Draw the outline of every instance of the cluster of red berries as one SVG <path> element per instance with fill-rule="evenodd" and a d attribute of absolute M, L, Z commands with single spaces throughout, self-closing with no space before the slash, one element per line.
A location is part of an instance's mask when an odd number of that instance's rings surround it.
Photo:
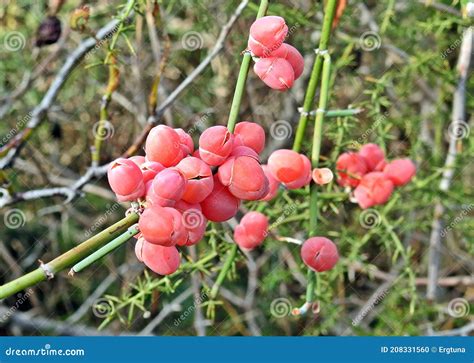
<path fill-rule="evenodd" d="M 339 185 L 354 188 L 354 196 L 361 208 L 365 209 L 377 205 L 386 203 L 392 194 L 395 187 L 402 186 L 410 182 L 416 173 L 416 167 L 410 159 L 396 159 L 390 162 L 386 160 L 383 150 L 376 144 L 369 143 L 364 145 L 358 152 L 347 152 L 340 155 L 336 162 L 336 168 L 338 175 L 337 181 Z"/>
<path fill-rule="evenodd" d="M 250 34 L 248 42 L 248 48 L 251 52 L 254 58 L 258 57 L 254 66 L 254 70 L 258 77 L 267 85 L 273 89 L 284 91 L 292 87 L 294 81 L 300 77 L 304 68 L 304 59 L 298 50 L 289 44 L 283 43 L 288 33 L 288 28 L 283 18 L 278 16 L 266 16 L 256 20 L 252 25 L 250 29 Z"/>

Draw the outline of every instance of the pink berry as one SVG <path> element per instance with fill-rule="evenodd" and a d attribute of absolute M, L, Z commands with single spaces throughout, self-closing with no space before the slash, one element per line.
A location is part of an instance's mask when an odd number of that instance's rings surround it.
<path fill-rule="evenodd" d="M 143 237 L 139 237 L 141 238 L 138 238 L 136 243 L 135 246 L 135 252 L 137 259 L 141 262 L 143 262 L 143 258 L 142 253 L 144 241 L 145 241 Z"/>
<path fill-rule="evenodd" d="M 244 121 L 236 124 L 234 134 L 235 139 L 235 143 L 239 143 L 252 149 L 259 154 L 263 151 L 265 144 L 265 132 L 263 128 L 258 124 L 251 122 Z"/>
<path fill-rule="evenodd" d="M 303 187 L 307 185 L 311 182 L 311 163 L 309 159 L 304 155 L 300 154 L 300 158 L 302 159 L 303 163 L 303 169 L 301 170 L 301 174 L 302 174 L 299 178 L 293 181 L 285 183 L 282 183 L 289 189 L 298 189 Z"/>
<path fill-rule="evenodd" d="M 299 183 L 306 182 L 309 176 L 308 184 L 311 177 L 311 166 L 307 157 L 292 150 L 284 149 L 273 151 L 268 160 L 268 166 L 273 176 L 280 182 L 286 185 L 298 182 Z"/>
<path fill-rule="evenodd" d="M 338 175 L 338 179 L 337 181 L 339 185 L 344 186 L 356 187 L 359 183 L 361 177 L 366 174 L 368 170 L 367 165 L 364 159 L 358 153 L 350 152 L 346 152 L 339 156 L 336 162 L 336 168 Z"/>
<path fill-rule="evenodd" d="M 254 70 L 258 77 L 269 87 L 276 90 L 285 91 L 292 87 L 295 79 L 295 74 L 291 65 L 286 59 L 272 57 L 270 58 L 261 58 L 254 64 Z"/>
<path fill-rule="evenodd" d="M 230 154 L 232 152 L 233 144 L 233 136 L 225 126 L 214 126 L 205 130 L 200 137 L 199 142 L 199 154 L 201 159 L 208 164 L 212 166 L 217 166 L 222 164 Z"/>
<path fill-rule="evenodd" d="M 159 205 L 173 206 L 175 202 L 179 200 L 183 197 L 187 184 L 187 180 L 183 172 L 175 167 L 166 169 L 157 174 L 153 180 L 152 188 L 154 196 L 162 201 Z"/>
<path fill-rule="evenodd" d="M 183 222 L 183 217 L 180 211 L 179 211 L 174 208 L 168 207 L 163 208 L 172 216 L 173 222 L 173 232 L 171 238 L 174 243 L 173 244 L 181 245 L 185 245 L 188 240 L 188 231 L 185 226 Z"/>
<path fill-rule="evenodd" d="M 187 182 L 184 193 L 182 197 L 183 200 L 189 203 L 200 203 L 213 191 L 213 177 L 211 169 L 206 163 L 199 159 L 194 157 L 186 157 L 177 164 L 176 168 L 182 171 L 187 180 Z"/>
<path fill-rule="evenodd" d="M 180 137 L 176 131 L 169 127 L 164 125 L 158 125 L 151 130 L 146 140 L 145 149 L 148 161 L 155 161 L 161 163 L 163 166 L 168 167 L 176 165 L 184 156 L 181 148 Z"/>
<path fill-rule="evenodd" d="M 128 159 L 131 160 L 138 166 L 141 167 L 141 166 L 146 160 L 144 156 L 135 155 L 137 156 L 132 156 Z"/>
<path fill-rule="evenodd" d="M 333 172 L 328 168 L 314 168 L 312 173 L 312 177 L 315 183 L 319 185 L 324 185 L 330 183 L 333 179 Z"/>
<path fill-rule="evenodd" d="M 169 275 L 175 272 L 179 268 L 180 262 L 180 256 L 178 251 L 175 246 L 166 247 L 150 243 L 149 244 L 146 240 L 143 244 L 142 253 L 143 261 L 147 267 L 156 273 L 160 275 Z"/>
<path fill-rule="evenodd" d="M 154 205 L 149 208 L 146 208 L 139 219 L 139 228 L 143 236 L 149 243 L 158 244 L 164 246 L 173 246 L 177 242 L 173 239 L 174 227 L 174 222 L 175 216 L 164 208 L 157 205 Z"/>
<path fill-rule="evenodd" d="M 362 146 L 358 153 L 362 157 L 363 157 L 367 165 L 368 171 L 374 171 L 379 164 L 384 161 L 385 156 L 383 151 L 378 145 L 371 143 Z"/>
<path fill-rule="evenodd" d="M 268 233 L 268 218 L 260 212 L 249 212 L 242 218 L 239 224 L 235 229 L 234 234 L 234 239 L 241 249 L 246 250 L 251 250 L 258 246 L 263 242 L 266 237 Z"/>
<path fill-rule="evenodd" d="M 260 200 L 265 201 L 269 201 L 275 198 L 278 193 L 279 186 L 280 184 L 278 180 L 274 178 L 274 177 L 270 171 L 270 168 L 266 165 L 262 165 L 262 168 L 269 182 L 269 190 L 267 194 Z"/>
<path fill-rule="evenodd" d="M 288 28 L 283 18 L 278 16 L 266 16 L 256 20 L 250 27 L 250 34 L 248 44 L 249 49 L 251 50 L 253 54 L 259 57 L 267 55 L 278 48 L 283 42 L 288 32 Z"/>
<path fill-rule="evenodd" d="M 215 222 L 223 222 L 233 217 L 237 212 L 240 204 L 240 200 L 230 193 L 228 189 L 223 185 L 221 183 L 216 174 L 214 177 L 214 187 L 212 192 L 201 204 L 203 215 L 209 220 Z"/>
<path fill-rule="evenodd" d="M 203 215 L 200 204 L 193 204 L 187 203 L 182 200 L 177 202 L 175 208 L 181 212 L 182 216 L 182 222 L 184 226 L 188 232 L 188 238 L 185 244 L 187 246 L 193 245 L 200 241 L 203 237 L 205 233 L 207 223 L 207 219 Z"/>
<path fill-rule="evenodd" d="M 108 179 L 111 189 L 119 196 L 122 201 L 132 201 L 144 195 L 145 191 L 145 187 L 142 174 L 139 167 L 130 159 L 119 158 L 111 163 L 108 170 Z"/>
<path fill-rule="evenodd" d="M 234 147 L 229 157 L 247 156 L 252 158 L 259 162 L 260 162 L 260 158 L 258 154 L 254 150 L 249 147 L 245 146 L 234 146 Z"/>
<path fill-rule="evenodd" d="M 247 200 L 256 200 L 260 199 L 268 193 L 268 181 L 259 162 L 252 157 L 246 156 L 231 157 L 223 164 L 220 166 L 217 174 L 221 183 L 229 188 L 229 190 L 236 198 Z"/>
<path fill-rule="evenodd" d="M 149 161 L 145 161 L 141 166 L 143 177 L 144 182 L 147 183 L 152 180 L 154 179 L 157 174 L 165 169 L 165 167 L 161 164 L 157 162 Z"/>
<path fill-rule="evenodd" d="M 416 167 L 414 163 L 409 159 L 396 159 L 391 162 L 384 167 L 383 171 L 394 184 L 396 186 L 402 186 L 406 184 L 411 181 L 411 179 L 415 176 L 416 172 Z"/>
<path fill-rule="evenodd" d="M 180 141 L 181 146 L 184 153 L 184 155 L 189 155 L 193 153 L 194 151 L 194 143 L 191 136 L 181 128 L 175 128 L 174 131 L 178 134 Z"/>
<path fill-rule="evenodd" d="M 311 269 L 317 272 L 321 272 L 329 270 L 333 268 L 339 259 L 338 251 L 336 246 L 330 239 L 323 237 L 312 237 L 304 242 L 300 251 L 303 262 Z"/>
<path fill-rule="evenodd" d="M 299 78 L 303 72 L 304 68 L 304 59 L 300 52 L 294 47 L 288 44 L 284 43 L 267 57 L 271 57 L 282 58 L 289 62 L 292 67 L 294 71 L 294 76 L 295 80 Z"/>
<path fill-rule="evenodd" d="M 387 202 L 393 192 L 394 186 L 393 182 L 388 177 L 385 173 L 379 172 L 371 172 L 363 176 L 358 186 L 354 191 L 354 195 L 360 207 L 364 209 L 377 205 L 383 204 Z"/>

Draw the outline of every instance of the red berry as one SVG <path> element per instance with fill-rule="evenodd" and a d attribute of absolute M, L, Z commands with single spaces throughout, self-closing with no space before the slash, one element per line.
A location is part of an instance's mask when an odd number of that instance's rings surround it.
<path fill-rule="evenodd" d="M 295 80 L 299 78 L 303 72 L 304 68 L 304 59 L 300 52 L 294 47 L 288 44 L 284 43 L 267 57 L 271 57 L 282 58 L 289 62 L 292 67 L 294 71 L 294 76 Z"/>
<path fill-rule="evenodd" d="M 272 57 L 270 58 L 261 58 L 254 64 L 254 70 L 258 77 L 269 87 L 276 90 L 285 91 L 292 87 L 295 79 L 295 74 L 291 65 L 286 59 Z"/>
<path fill-rule="evenodd" d="M 146 139 L 145 150 L 148 160 L 161 163 L 163 166 L 168 167 L 176 165 L 184 156 L 181 147 L 180 137 L 176 131 L 169 127 L 164 125 L 160 125 L 153 128 Z"/>
<path fill-rule="evenodd" d="M 246 250 L 251 250 L 258 246 L 263 242 L 266 237 L 268 233 L 268 218 L 260 212 L 249 212 L 242 218 L 238 226 L 236 226 L 234 233 L 234 239 L 241 249 Z"/>
<path fill-rule="evenodd" d="M 181 212 L 182 216 L 182 222 L 184 226 L 188 232 L 188 238 L 185 244 L 188 246 L 193 245 L 200 241 L 203 237 L 206 229 L 207 221 L 202 212 L 200 204 L 190 204 L 185 202 L 182 200 L 176 204 L 175 208 Z"/>
<path fill-rule="evenodd" d="M 265 144 L 265 132 L 263 128 L 258 124 L 251 122 L 244 121 L 236 124 L 234 134 L 234 143 L 249 147 L 259 154 L 263 151 Z"/>
<path fill-rule="evenodd" d="M 173 239 L 175 216 L 164 208 L 157 205 L 154 205 L 145 209 L 139 220 L 139 228 L 144 238 L 150 243 L 166 246 L 173 246 L 177 241 Z"/>
<path fill-rule="evenodd" d="M 372 172 L 363 176 L 358 186 L 354 191 L 354 195 L 360 207 L 364 209 L 377 205 L 384 204 L 390 197 L 394 189 L 394 185 L 390 179 L 383 172 Z"/>
<path fill-rule="evenodd" d="M 187 180 L 185 176 L 182 171 L 174 167 L 166 169 L 157 174 L 153 180 L 152 188 L 153 192 L 153 196 L 155 197 L 157 202 L 161 205 L 168 206 L 173 206 L 175 202 L 179 200 L 183 197 L 187 184 Z"/>
<path fill-rule="evenodd" d="M 187 179 L 187 183 L 185 189 L 182 199 L 189 203 L 200 203 L 212 192 L 213 186 L 213 177 L 211 169 L 206 163 L 199 159 L 194 157 L 186 157 L 175 167 L 181 171 Z"/>
<path fill-rule="evenodd" d="M 222 164 L 230 154 L 233 148 L 233 136 L 225 126 L 214 126 L 205 130 L 200 137 L 199 142 L 199 154 L 201 159 L 208 164 L 212 166 L 217 166 Z"/>
<path fill-rule="evenodd" d="M 278 180 L 274 178 L 272 174 L 268 165 L 262 165 L 262 168 L 269 182 L 269 190 L 267 194 L 260 200 L 265 201 L 269 201 L 275 198 L 278 193 L 279 186 L 280 184 Z"/>
<path fill-rule="evenodd" d="M 135 245 L 135 252 L 137 259 L 141 262 L 143 262 L 143 258 L 142 253 L 144 241 L 145 241 L 143 237 L 139 237 Z"/>
<path fill-rule="evenodd" d="M 333 176 L 334 176 L 330 168 L 315 168 L 312 173 L 312 177 L 315 183 L 319 185 L 324 185 L 329 183 L 333 180 Z"/>
<path fill-rule="evenodd" d="M 414 163 L 409 159 L 396 159 L 391 162 L 384 167 L 383 171 L 394 184 L 396 186 L 402 186 L 406 184 L 411 181 L 411 179 L 415 176 L 416 172 L 416 167 Z"/>
<path fill-rule="evenodd" d="M 276 179 L 290 188 L 293 189 L 303 185 L 308 184 L 311 179 L 311 166 L 308 158 L 307 157 L 292 150 L 282 149 L 273 152 L 268 159 L 268 165 L 272 174 Z"/>
<path fill-rule="evenodd" d="M 339 257 L 336 245 L 330 240 L 324 237 L 313 237 L 304 242 L 300 251 L 303 262 L 311 269 L 317 272 L 323 272 L 332 269 L 338 261 Z"/>
<path fill-rule="evenodd" d="M 216 222 L 223 222 L 233 217 L 237 212 L 240 204 L 240 200 L 230 193 L 226 187 L 222 185 L 216 174 L 214 177 L 214 187 L 211 193 L 201 204 L 203 214 L 208 220 Z"/>
<path fill-rule="evenodd" d="M 248 44 L 248 46 L 254 55 L 261 57 L 269 54 L 280 46 L 283 42 L 288 32 L 288 28 L 283 18 L 278 16 L 266 16 L 256 20 L 250 27 L 250 34 Z"/>
<path fill-rule="evenodd" d="M 111 163 L 108 170 L 108 179 L 111 189 L 116 193 L 118 198 L 122 201 L 131 201 L 143 196 L 145 193 L 145 186 L 140 168 L 130 159 L 119 158 Z"/>
<path fill-rule="evenodd" d="M 143 244 L 142 253 L 143 262 L 144 262 L 146 266 L 156 273 L 162 275 L 169 275 L 175 272 L 179 268 L 180 262 L 180 256 L 178 250 L 174 246 L 166 247 L 149 243 L 146 240 Z"/>
<path fill-rule="evenodd" d="M 374 171 L 379 164 L 384 161 L 385 156 L 383 151 L 378 145 L 371 143 L 362 146 L 358 153 L 362 157 L 363 157 L 367 165 L 368 171 Z"/>
<path fill-rule="evenodd" d="M 152 180 L 154 179 L 157 174 L 165 169 L 165 167 L 161 164 L 157 162 L 149 161 L 145 161 L 141 166 L 143 177 L 144 182 L 147 183 Z"/>
<path fill-rule="evenodd" d="M 174 244 L 181 245 L 185 245 L 188 240 L 188 231 L 185 226 L 183 222 L 183 217 L 180 211 L 174 208 L 168 207 L 163 208 L 170 214 L 172 215 L 173 223 L 173 230 L 171 238 Z"/>
<path fill-rule="evenodd" d="M 184 155 L 189 155 L 193 153 L 194 151 L 194 143 L 191 136 L 181 128 L 175 128 L 174 131 L 178 134 L 180 141 L 181 147 L 184 153 Z"/>
<path fill-rule="evenodd" d="M 337 181 L 339 185 L 344 186 L 356 187 L 359 183 L 362 176 L 367 173 L 368 170 L 367 165 L 363 157 L 356 153 L 352 152 L 346 152 L 339 156 L 336 162 L 336 168 L 338 175 L 338 179 Z"/>
<path fill-rule="evenodd" d="M 282 183 L 289 189 L 298 189 L 303 187 L 309 184 L 311 180 L 311 163 L 309 159 L 304 155 L 300 154 L 300 158 L 302 159 L 303 163 L 303 168 L 301 171 L 302 176 L 292 182 Z"/>
<path fill-rule="evenodd" d="M 143 156 L 135 155 L 137 156 L 132 156 L 128 159 L 134 162 L 137 166 L 141 167 L 141 166 L 146 160 L 147 159 Z"/>
<path fill-rule="evenodd" d="M 229 190 L 236 198 L 247 200 L 256 200 L 260 199 L 268 193 L 268 181 L 259 162 L 252 157 L 246 156 L 236 156 L 228 159 L 225 163 L 220 166 L 217 174 L 221 183 L 229 188 Z"/>

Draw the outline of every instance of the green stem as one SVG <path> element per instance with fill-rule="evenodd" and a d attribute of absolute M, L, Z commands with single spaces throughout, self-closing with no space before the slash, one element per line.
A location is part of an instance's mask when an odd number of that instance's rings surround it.
<path fill-rule="evenodd" d="M 334 110 L 328 110 L 325 115 L 325 116 L 329 118 L 340 117 L 345 117 L 357 115 L 363 111 L 362 109 L 338 109 Z"/>
<path fill-rule="evenodd" d="M 210 296 L 210 300 L 215 300 L 216 297 L 218 293 L 219 289 L 226 277 L 228 273 L 237 254 L 237 244 L 234 243 L 230 249 L 229 253 L 225 262 L 211 290 Z"/>
<path fill-rule="evenodd" d="M 54 274 L 58 273 L 76 263 L 87 256 L 91 253 L 119 236 L 132 225 L 138 221 L 139 216 L 135 213 L 132 213 L 121 220 L 67 252 L 48 263 L 43 265 L 35 270 L 12 281 L 0 286 L 0 300 L 10 296 L 24 289 L 32 286 L 44 280 L 52 278 Z"/>
<path fill-rule="evenodd" d="M 130 227 L 127 231 L 87 257 L 74 265 L 69 273 L 71 276 L 81 271 L 106 255 L 113 251 L 126 242 L 133 236 L 139 232 L 138 225 L 133 225 L 135 226 Z"/>
<path fill-rule="evenodd" d="M 250 53 L 246 52 L 243 57 L 234 93 L 230 111 L 228 119 L 227 126 L 230 132 L 233 132 L 236 123 L 238 118 L 246 82 L 251 61 L 251 57 Z M 260 3 L 259 9 L 256 17 L 257 19 L 263 17 L 266 13 L 268 6 L 268 0 L 262 0 Z"/>
<path fill-rule="evenodd" d="M 303 105 L 302 112 L 299 121 L 294 142 L 293 149 L 294 151 L 299 152 L 303 141 L 307 123 L 316 92 L 316 88 L 318 84 L 323 62 L 321 55 L 318 53 L 315 58 Z M 319 51 L 323 51 L 327 50 L 329 40 L 331 33 L 332 24 L 337 3 L 337 0 L 329 0 L 326 7 L 323 23 L 322 32 L 319 45 Z"/>
<path fill-rule="evenodd" d="M 328 53 L 323 54 L 324 63 L 323 61 L 321 88 L 318 109 L 316 114 L 311 159 L 312 167 L 317 169 L 319 162 L 322 134 L 322 127 L 328 102 L 331 66 L 331 59 Z M 309 234 L 311 237 L 316 235 L 317 227 L 318 203 L 318 187 L 313 183 L 310 187 L 310 213 Z M 308 303 L 312 303 L 314 300 L 314 282 L 316 278 L 316 273 L 308 268 L 308 282 L 306 294 L 306 299 Z"/>

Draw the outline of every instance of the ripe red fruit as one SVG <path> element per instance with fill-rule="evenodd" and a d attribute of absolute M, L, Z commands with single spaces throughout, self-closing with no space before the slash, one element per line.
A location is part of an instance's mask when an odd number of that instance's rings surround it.
<path fill-rule="evenodd" d="M 212 192 L 214 183 L 213 182 L 213 177 L 211 169 L 206 163 L 199 159 L 194 157 L 186 157 L 175 167 L 181 171 L 187 179 L 187 182 L 182 199 L 189 203 L 200 203 Z"/>
<path fill-rule="evenodd" d="M 140 168 L 141 168 L 143 176 L 143 179 L 145 184 L 154 179 L 157 174 L 165 169 L 165 167 L 161 164 L 157 162 L 149 161 L 145 161 L 147 162 L 142 163 Z"/>
<path fill-rule="evenodd" d="M 188 155 L 192 154 L 194 151 L 194 143 L 191 136 L 181 128 L 175 128 L 174 130 L 178 135 L 180 140 L 181 148 L 182 149 L 185 156 Z"/>
<path fill-rule="evenodd" d="M 292 67 L 294 71 L 294 76 L 295 80 L 299 78 L 303 72 L 304 68 L 304 59 L 300 52 L 293 46 L 286 43 L 283 43 L 280 47 L 267 56 L 270 57 L 282 58 L 288 61 Z"/>
<path fill-rule="evenodd" d="M 276 90 L 285 91 L 292 87 L 295 79 L 295 74 L 293 68 L 289 62 L 282 58 L 271 57 L 269 58 L 261 58 L 254 64 L 254 70 L 258 77 L 269 87 Z"/>
<path fill-rule="evenodd" d="M 283 18 L 278 16 L 266 16 L 256 20 L 250 27 L 250 34 L 248 44 L 248 46 L 254 55 L 261 57 L 269 54 L 280 46 L 283 42 L 288 32 L 288 28 Z"/>
<path fill-rule="evenodd" d="M 368 170 L 367 165 L 363 157 L 356 153 L 352 152 L 346 152 L 339 156 L 336 162 L 336 169 L 338 173 L 338 179 L 337 181 L 339 185 L 344 186 L 356 187 L 359 183 L 362 176 L 367 173 Z"/>
<path fill-rule="evenodd" d="M 388 200 L 392 193 L 394 188 L 394 185 L 390 179 L 382 172 L 372 172 L 363 176 L 358 186 L 354 191 L 354 195 L 360 207 L 364 209 L 377 205 L 384 204 Z"/>
<path fill-rule="evenodd" d="M 144 241 L 145 241 L 143 237 L 139 237 L 135 245 L 135 252 L 137 259 L 141 262 L 143 262 L 142 252 L 143 248 Z"/>
<path fill-rule="evenodd" d="M 145 209 L 139 220 L 139 228 L 143 236 L 149 243 L 158 244 L 164 246 L 171 246 L 175 245 L 177 241 L 173 236 L 174 232 L 175 216 L 168 210 L 158 205 L 154 205 Z"/>
<path fill-rule="evenodd" d="M 241 219 L 240 223 L 236 227 L 234 231 L 234 239 L 241 249 L 246 250 L 251 250 L 258 246 L 263 242 L 266 237 L 268 233 L 268 218 L 260 212 L 249 212 Z"/>
<path fill-rule="evenodd" d="M 188 240 L 188 231 L 185 227 L 183 221 L 183 217 L 180 211 L 174 208 L 168 207 L 163 208 L 170 214 L 172 215 L 173 225 L 173 230 L 171 238 L 174 244 L 181 245 L 185 245 Z"/>
<path fill-rule="evenodd" d="M 300 158 L 302 159 L 303 163 L 303 168 L 301 171 L 301 176 L 297 179 L 293 181 L 285 183 L 282 183 L 289 189 L 298 189 L 303 187 L 309 184 L 311 180 L 311 163 L 309 159 L 304 155 L 300 154 Z"/>
<path fill-rule="evenodd" d="M 132 156 L 128 159 L 134 162 L 137 166 L 141 167 L 141 166 L 146 160 L 147 159 L 143 156 L 137 155 L 136 156 Z"/>
<path fill-rule="evenodd" d="M 333 268 L 339 259 L 338 251 L 336 246 L 330 239 L 323 237 L 312 237 L 304 242 L 300 251 L 303 262 L 311 269 L 317 272 L 321 272 L 329 270 Z"/>
<path fill-rule="evenodd" d="M 230 154 L 232 152 L 233 144 L 233 136 L 225 126 L 214 126 L 205 130 L 201 135 L 199 141 L 199 153 L 201 160 L 212 166 L 217 166 L 222 164 Z"/>
<path fill-rule="evenodd" d="M 279 186 L 280 184 L 278 180 L 274 178 L 272 174 L 268 165 L 262 165 L 262 168 L 269 182 L 269 190 L 267 194 L 260 200 L 265 201 L 269 201 L 275 198 L 278 193 Z"/>
<path fill-rule="evenodd" d="M 363 157 L 367 165 L 368 171 L 374 171 L 380 163 L 384 161 L 385 156 L 383 151 L 378 145 L 371 143 L 362 146 L 358 153 L 362 157 Z"/>
<path fill-rule="evenodd" d="M 324 185 L 330 183 L 333 179 L 333 172 L 328 168 L 314 168 L 312 173 L 312 177 L 315 183 L 319 185 Z"/>
<path fill-rule="evenodd" d="M 181 212 L 182 216 L 182 222 L 184 226 L 188 232 L 188 238 L 184 245 L 188 246 L 193 245 L 200 241 L 203 237 L 206 229 L 207 221 L 206 217 L 202 214 L 201 206 L 198 204 L 190 204 L 185 202 L 182 200 L 176 204 L 175 208 Z"/>
<path fill-rule="evenodd" d="M 216 174 L 214 177 L 214 187 L 211 193 L 201 204 L 203 214 L 208 220 L 216 222 L 223 222 L 233 217 L 237 212 L 240 204 L 240 200 L 230 193 L 228 189 L 223 185 L 221 183 Z"/>
<path fill-rule="evenodd" d="M 132 201 L 145 195 L 145 186 L 140 168 L 130 159 L 119 158 L 111 163 L 108 170 L 108 180 L 111 188 L 117 195 L 120 201 Z"/>
<path fill-rule="evenodd" d="M 234 144 L 246 146 L 254 150 L 258 154 L 262 152 L 264 148 L 265 144 L 265 132 L 263 128 L 258 124 L 251 122 L 244 121 L 236 124 L 234 132 Z"/>
<path fill-rule="evenodd" d="M 252 157 L 248 156 L 238 156 L 229 158 L 226 162 L 219 167 L 217 174 L 221 183 L 229 188 L 229 190 L 236 198 L 247 200 L 257 200 L 268 194 L 268 181 L 259 162 Z"/>
<path fill-rule="evenodd" d="M 182 171 L 174 167 L 166 169 L 157 174 L 153 180 L 152 189 L 153 190 L 152 194 L 154 201 L 163 206 L 172 206 L 183 197 L 187 184 L 187 180 Z"/>
<path fill-rule="evenodd" d="M 402 186 L 410 182 L 416 173 L 416 167 L 414 163 L 409 159 L 396 159 L 386 165 L 383 171 L 387 176 L 394 184 L 396 186 Z"/>
<path fill-rule="evenodd" d="M 142 249 L 142 255 L 143 261 L 147 267 L 156 273 L 162 275 L 169 275 L 175 272 L 179 268 L 180 262 L 180 256 L 178 251 L 175 246 L 166 247 L 150 243 L 144 241 Z"/>
<path fill-rule="evenodd" d="M 307 157 L 292 150 L 284 149 L 273 151 L 268 160 L 268 165 L 272 174 L 276 179 L 290 188 L 298 187 L 297 185 L 303 185 L 309 183 L 311 176 L 311 166 Z"/>
<path fill-rule="evenodd" d="M 180 137 L 176 131 L 169 127 L 164 125 L 158 125 L 151 130 L 146 140 L 145 149 L 148 160 L 161 163 L 163 166 L 168 167 L 176 165 L 184 156 L 181 147 L 181 142 Z"/>

